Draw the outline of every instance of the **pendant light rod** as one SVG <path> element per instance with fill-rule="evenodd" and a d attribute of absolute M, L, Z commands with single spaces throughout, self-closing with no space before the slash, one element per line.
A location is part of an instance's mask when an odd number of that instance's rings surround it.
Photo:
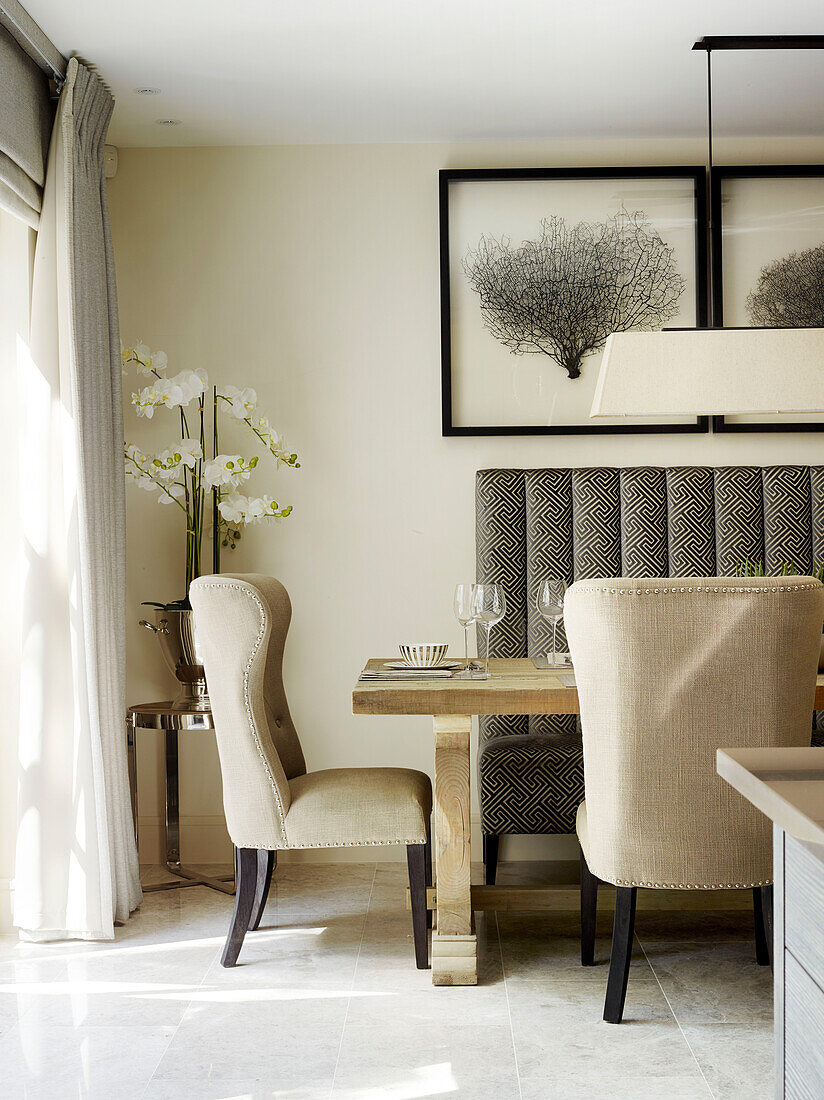
<path fill-rule="evenodd" d="M 695 41 L 691 50 L 704 50 L 709 52 L 715 50 L 750 50 L 789 49 L 793 50 L 812 49 L 824 49 L 824 35 L 771 35 L 761 36 L 705 36 Z"/>
<path fill-rule="evenodd" d="M 707 49 L 707 167 L 706 190 L 707 216 L 707 284 L 709 297 L 708 306 L 709 327 L 713 328 L 717 326 L 717 297 L 715 283 L 715 266 L 713 259 L 716 247 L 716 227 L 715 190 L 713 182 L 713 136 L 712 113 L 712 50 Z"/>
<path fill-rule="evenodd" d="M 705 36 L 695 41 L 691 50 L 706 51 L 707 57 L 707 280 L 709 296 L 708 308 L 709 326 L 714 329 L 718 324 L 718 306 L 721 292 L 714 286 L 715 276 L 719 266 L 712 259 L 720 248 L 720 242 L 717 238 L 716 190 L 713 178 L 712 52 L 715 51 L 750 50 L 824 50 L 824 35 L 770 35 L 764 36 Z"/>

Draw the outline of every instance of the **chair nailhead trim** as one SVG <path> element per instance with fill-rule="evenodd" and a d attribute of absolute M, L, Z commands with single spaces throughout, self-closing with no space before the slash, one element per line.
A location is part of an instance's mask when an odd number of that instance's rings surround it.
<path fill-rule="evenodd" d="M 660 883 L 656 882 L 628 880 L 615 879 L 614 884 L 618 886 L 681 890 L 715 890 L 738 889 L 750 889 L 770 885 L 773 880 L 765 880 L 748 883 L 691 884 Z M 604 881 L 614 881 L 609 878 Z"/>
<path fill-rule="evenodd" d="M 822 587 L 819 582 L 813 583 L 776 586 L 742 587 L 724 586 L 713 586 L 669 587 L 650 589 L 636 589 L 581 585 L 579 591 L 608 593 L 617 595 L 668 594 L 691 593 L 695 592 L 732 593 L 738 594 L 749 593 L 769 593 L 812 590 Z"/>
<path fill-rule="evenodd" d="M 262 761 L 274 795 L 284 840 L 286 839 L 285 820 L 286 816 L 278 789 L 268 761 L 265 755 L 259 733 L 254 719 L 249 692 L 249 674 L 255 657 L 262 643 L 266 628 L 266 611 L 260 598 L 248 588 L 236 582 L 204 582 L 199 586 L 205 588 L 234 589 L 248 596 L 258 607 L 260 618 L 259 633 L 245 664 L 243 681 L 244 703 L 250 726 L 258 753 Z M 256 845 L 253 847 L 265 847 Z"/>
<path fill-rule="evenodd" d="M 388 841 L 384 839 L 359 841 L 355 842 L 343 842 L 293 845 L 288 843 L 277 848 L 276 850 L 292 850 L 376 846 L 386 846 L 420 844 L 426 843 L 426 836 L 416 838 Z M 273 850 L 271 846 L 259 844 L 236 843 L 237 847 L 265 850 Z"/>

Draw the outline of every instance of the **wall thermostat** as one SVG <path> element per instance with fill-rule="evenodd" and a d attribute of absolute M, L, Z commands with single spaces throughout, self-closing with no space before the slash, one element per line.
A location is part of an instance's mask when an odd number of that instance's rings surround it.
<path fill-rule="evenodd" d="M 113 178 L 116 174 L 118 166 L 118 151 L 117 147 L 108 144 L 104 146 L 104 174 L 105 178 Z"/>

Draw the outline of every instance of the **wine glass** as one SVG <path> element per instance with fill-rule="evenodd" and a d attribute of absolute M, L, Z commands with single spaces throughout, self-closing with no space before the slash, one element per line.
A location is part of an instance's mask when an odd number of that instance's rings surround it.
<path fill-rule="evenodd" d="M 475 620 L 475 614 L 473 608 L 473 594 L 475 585 L 468 583 L 460 583 L 455 586 L 453 601 L 453 610 L 457 620 L 464 630 L 465 650 L 465 662 L 464 669 L 459 675 L 466 677 L 471 673 L 468 651 L 468 636 L 469 628 Z"/>
<path fill-rule="evenodd" d="M 563 616 L 564 599 L 567 586 L 563 578 L 547 577 L 540 583 L 536 599 L 537 609 L 543 618 L 552 622 L 553 630 L 552 650 L 551 657 L 547 654 L 549 667 L 566 667 L 567 663 L 566 659 L 559 662 L 557 652 L 557 624 Z"/>
<path fill-rule="evenodd" d="M 475 620 L 483 625 L 486 631 L 485 665 L 483 679 L 489 678 L 489 657 L 491 628 L 505 616 L 506 602 L 503 587 L 497 583 L 475 584 L 473 595 L 473 608 Z"/>

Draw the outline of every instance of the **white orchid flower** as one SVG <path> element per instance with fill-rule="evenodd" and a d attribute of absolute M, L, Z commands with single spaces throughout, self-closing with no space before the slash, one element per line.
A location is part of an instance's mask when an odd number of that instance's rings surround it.
<path fill-rule="evenodd" d="M 256 455 L 246 462 L 239 454 L 227 455 L 221 454 L 205 464 L 202 471 L 202 475 L 204 482 L 208 488 L 227 486 L 235 488 L 250 477 L 251 471 L 257 466 L 258 460 Z"/>
<path fill-rule="evenodd" d="M 171 504 L 183 497 L 185 493 L 185 489 L 183 485 L 175 483 L 169 486 L 158 496 L 158 503 Z"/>
<path fill-rule="evenodd" d="M 125 375 L 127 373 L 125 367 L 135 359 L 135 350 L 133 346 L 126 346 L 121 342 L 121 360 L 122 374 Z"/>
<path fill-rule="evenodd" d="M 266 514 L 270 507 L 271 502 L 271 498 L 256 497 L 249 499 L 244 512 L 245 522 L 254 522 L 258 521 Z"/>
<path fill-rule="evenodd" d="M 244 521 L 245 509 L 248 504 L 248 498 L 239 493 L 234 493 L 229 496 L 221 500 L 219 504 L 219 510 L 223 519 L 232 524 L 242 524 Z"/>
<path fill-rule="evenodd" d="M 255 409 L 257 404 L 257 395 L 255 390 L 247 387 L 241 390 L 234 386 L 227 386 L 223 395 L 229 400 L 232 413 L 238 419 L 248 418 Z"/>
<path fill-rule="evenodd" d="M 149 460 L 149 456 L 140 450 L 137 445 L 132 443 L 127 445 L 125 449 L 125 454 L 128 459 L 139 465 L 145 465 Z"/>
<path fill-rule="evenodd" d="M 182 397 L 179 403 L 183 407 L 187 406 L 192 400 L 200 398 L 208 386 L 208 378 L 205 371 L 184 370 L 170 380 L 181 389 Z"/>
<path fill-rule="evenodd" d="M 150 375 L 154 373 L 161 374 L 168 368 L 168 358 L 166 353 L 162 351 L 152 351 L 147 345 L 140 343 L 132 349 L 133 353 L 132 358 L 138 362 L 138 372 L 145 375 Z"/>
<path fill-rule="evenodd" d="M 132 403 L 135 407 L 138 415 L 151 419 L 155 408 L 161 407 L 174 408 L 184 403 L 184 391 L 176 379 L 164 379 L 157 380 L 157 384 L 146 387 L 138 393 L 132 393 Z"/>
<path fill-rule="evenodd" d="M 191 468 L 200 460 L 203 458 L 203 450 L 199 441 L 193 439 L 183 438 L 176 448 L 181 457 L 181 461 L 183 465 Z"/>

